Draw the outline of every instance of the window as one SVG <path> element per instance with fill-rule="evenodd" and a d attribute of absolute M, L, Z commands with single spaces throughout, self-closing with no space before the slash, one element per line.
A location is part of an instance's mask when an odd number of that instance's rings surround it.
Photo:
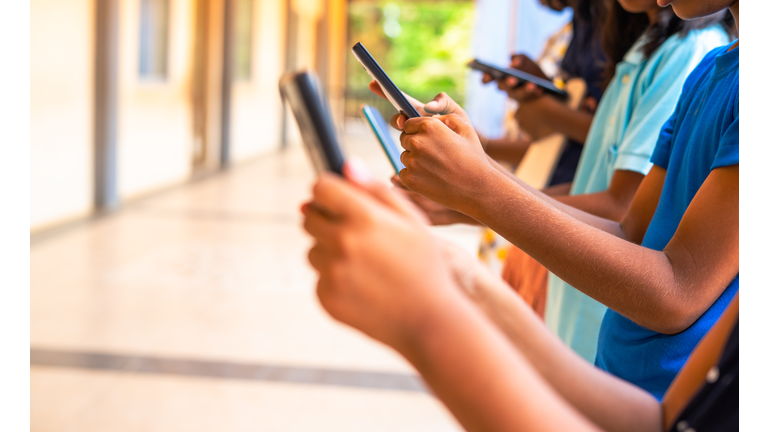
<path fill-rule="evenodd" d="M 253 6 L 253 0 L 236 0 L 235 8 L 234 31 L 234 76 L 237 81 L 245 81 L 250 80 L 251 76 L 252 48 Z"/>
<path fill-rule="evenodd" d="M 139 74 L 141 78 L 156 79 L 163 79 L 167 77 L 168 68 L 169 0 L 141 0 L 140 33 Z"/>

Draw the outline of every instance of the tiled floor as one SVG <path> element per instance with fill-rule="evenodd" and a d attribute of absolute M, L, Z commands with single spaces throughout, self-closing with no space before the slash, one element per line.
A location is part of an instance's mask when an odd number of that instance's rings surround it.
<path fill-rule="evenodd" d="M 404 387 L 378 388 L 369 380 L 379 372 L 409 381 L 415 372 L 395 352 L 331 320 L 320 308 L 313 294 L 315 276 L 304 257 L 310 241 L 300 228 L 299 205 L 307 196 L 314 175 L 300 147 L 296 146 L 286 152 L 265 156 L 217 175 L 130 205 L 120 213 L 33 241 L 31 249 L 31 347 L 36 351 L 89 353 L 81 367 L 54 363 L 31 365 L 31 431 L 107 431 L 366 430 L 458 430 L 458 425 L 430 394 Z M 234 375 L 140 372 L 140 367 L 94 368 L 92 360 L 97 353 L 128 358 L 182 359 L 219 365 L 254 365 L 250 370 L 262 371 L 267 364 L 277 379 L 241 379 Z M 387 179 L 392 169 L 375 143 L 367 135 L 347 138 L 349 153 L 363 156 L 380 179 Z M 441 228 L 435 231 L 473 252 L 479 235 L 474 227 Z M 353 386 L 334 381 L 339 375 L 362 384 Z M 286 371 L 293 373 L 297 380 L 285 378 Z"/>

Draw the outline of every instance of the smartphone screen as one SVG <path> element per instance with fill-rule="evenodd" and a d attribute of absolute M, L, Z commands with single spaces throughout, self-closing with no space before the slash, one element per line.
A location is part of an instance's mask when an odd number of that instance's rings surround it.
<path fill-rule="evenodd" d="M 363 105 L 362 111 L 368 122 L 371 128 L 393 167 L 396 173 L 398 173 L 405 168 L 400 159 L 401 151 L 397 144 L 390 133 L 387 123 L 379 111 L 375 108 L 369 105 Z"/>
<path fill-rule="evenodd" d="M 372 79 L 377 82 L 385 94 L 387 98 L 397 110 L 408 118 L 420 117 L 420 115 L 403 94 L 383 70 L 362 44 L 359 42 L 353 46 L 352 51 L 358 61 L 367 72 Z"/>

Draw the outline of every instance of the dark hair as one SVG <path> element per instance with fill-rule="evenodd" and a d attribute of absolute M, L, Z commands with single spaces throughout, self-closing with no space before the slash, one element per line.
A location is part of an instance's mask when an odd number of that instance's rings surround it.
<path fill-rule="evenodd" d="M 617 0 L 613 0 L 608 12 L 602 33 L 602 45 L 607 58 L 605 83 L 605 87 L 615 74 L 615 68 L 632 46 L 643 34 L 647 34 L 648 40 L 642 48 L 645 58 L 649 57 L 668 39 L 678 33 L 684 38 L 690 30 L 700 29 L 719 23 L 733 39 L 735 35 L 734 20 L 729 11 L 721 11 L 706 17 L 690 20 L 683 20 L 675 15 L 671 8 L 659 8 L 656 20 L 652 25 L 646 13 L 630 13 L 623 9 Z"/>

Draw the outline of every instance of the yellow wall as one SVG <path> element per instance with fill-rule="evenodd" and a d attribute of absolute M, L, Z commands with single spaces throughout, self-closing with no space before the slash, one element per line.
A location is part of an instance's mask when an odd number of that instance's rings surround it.
<path fill-rule="evenodd" d="M 93 180 L 93 72 L 94 68 L 93 15 L 93 0 L 32 0 L 30 6 L 30 169 L 30 229 L 34 231 L 65 220 L 85 215 L 92 210 Z"/>
<path fill-rule="evenodd" d="M 194 37 L 194 0 L 171 0 L 168 57 L 168 78 L 163 81 L 142 81 L 138 75 L 140 12 L 140 0 L 126 0 L 121 2 L 120 13 L 117 144 L 118 148 L 118 190 L 122 199 L 128 199 L 168 185 L 184 181 L 191 174 L 193 136 L 191 99 L 192 57 Z"/>
<path fill-rule="evenodd" d="M 251 79 L 247 81 L 235 81 L 232 90 L 231 139 L 230 143 L 233 163 L 241 160 L 279 148 L 281 136 L 282 108 L 278 87 L 278 82 L 285 66 L 285 0 L 255 0 L 253 34 Z"/>

